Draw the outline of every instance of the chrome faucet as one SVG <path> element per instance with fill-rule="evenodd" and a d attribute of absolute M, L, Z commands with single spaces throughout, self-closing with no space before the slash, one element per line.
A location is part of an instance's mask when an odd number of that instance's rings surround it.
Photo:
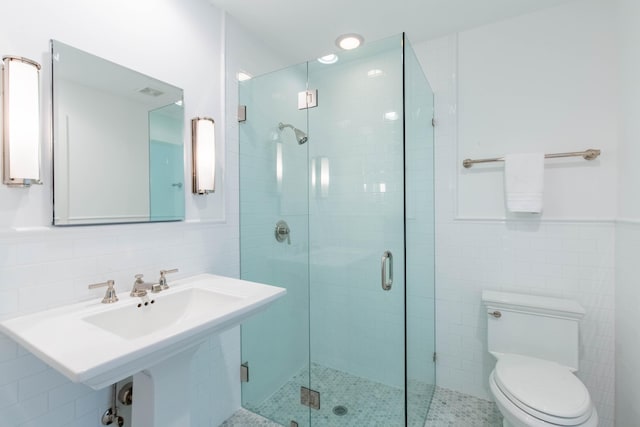
<path fill-rule="evenodd" d="M 93 289 L 101 287 L 106 286 L 108 287 L 104 297 L 102 303 L 106 304 L 110 303 L 114 303 L 118 301 L 118 296 L 117 298 L 116 292 L 114 288 L 115 283 L 114 280 L 109 280 L 103 283 L 99 283 L 88 285 L 88 289 Z"/>
<path fill-rule="evenodd" d="M 153 293 L 157 293 L 161 291 L 169 288 L 166 277 L 167 274 L 178 272 L 180 270 L 176 269 L 166 270 L 160 270 L 160 277 L 157 283 L 145 282 L 142 274 L 136 274 L 134 283 L 131 291 L 130 296 L 135 297 L 142 297 L 146 296 L 148 291 L 150 291 Z"/>
<path fill-rule="evenodd" d="M 143 297 L 147 295 L 147 291 L 153 290 L 154 286 L 157 286 L 158 284 L 143 281 L 143 274 L 136 274 L 134 283 L 131 291 L 130 296 L 135 297 Z"/>
<path fill-rule="evenodd" d="M 160 289 L 157 291 L 165 290 L 169 288 L 166 277 L 167 274 L 175 273 L 179 271 L 177 268 L 173 268 L 175 269 L 165 270 L 161 270 L 160 272 L 160 276 L 158 284 Z"/>

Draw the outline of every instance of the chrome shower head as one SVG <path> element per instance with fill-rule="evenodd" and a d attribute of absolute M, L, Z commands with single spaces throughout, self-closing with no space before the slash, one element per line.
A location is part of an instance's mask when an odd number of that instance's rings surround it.
<path fill-rule="evenodd" d="M 281 121 L 278 126 L 278 130 L 283 130 L 285 128 L 291 128 L 294 132 L 297 141 L 300 146 L 308 141 L 308 137 L 306 133 L 290 124 L 283 124 Z"/>
<path fill-rule="evenodd" d="M 308 140 L 308 138 L 306 134 L 302 131 L 296 128 L 293 128 L 297 140 L 300 145 L 301 145 L 307 142 Z"/>

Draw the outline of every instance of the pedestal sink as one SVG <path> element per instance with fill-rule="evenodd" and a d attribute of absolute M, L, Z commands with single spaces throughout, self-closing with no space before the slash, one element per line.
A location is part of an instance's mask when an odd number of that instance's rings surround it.
<path fill-rule="evenodd" d="M 7 320 L 0 322 L 0 330 L 74 382 L 85 384 L 98 390 L 134 374 L 135 398 L 132 425 L 136 427 L 185 427 L 190 425 L 189 380 L 191 359 L 198 347 L 209 336 L 237 325 L 247 318 L 262 310 L 286 293 L 285 289 L 216 275 L 204 274 L 174 282 L 170 289 L 144 298 L 121 296 L 118 303 L 101 305 L 100 300 L 75 304 Z"/>

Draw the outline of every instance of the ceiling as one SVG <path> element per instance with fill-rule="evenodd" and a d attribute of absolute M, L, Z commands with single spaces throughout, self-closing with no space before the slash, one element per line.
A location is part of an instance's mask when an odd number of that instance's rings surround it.
<path fill-rule="evenodd" d="M 278 52 L 288 61 L 295 63 L 336 51 L 335 40 L 340 34 L 356 32 L 364 36 L 365 40 L 376 40 L 405 31 L 412 42 L 422 41 L 567 2 L 571 0 L 398 0 L 394 1 L 368 0 L 209 0 L 212 4 L 226 11 L 244 27 Z"/>

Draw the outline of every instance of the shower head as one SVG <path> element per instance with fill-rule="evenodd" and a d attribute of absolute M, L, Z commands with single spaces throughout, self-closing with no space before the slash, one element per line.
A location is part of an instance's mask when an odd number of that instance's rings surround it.
<path fill-rule="evenodd" d="M 307 142 L 308 140 L 308 138 L 306 134 L 302 131 L 296 128 L 293 128 L 297 140 L 300 145 L 301 145 Z"/>
<path fill-rule="evenodd" d="M 308 141 L 308 137 L 306 133 L 290 124 L 283 124 L 281 121 L 278 126 L 278 130 L 283 130 L 285 128 L 290 128 L 294 131 L 298 144 L 301 145 L 307 142 Z"/>

